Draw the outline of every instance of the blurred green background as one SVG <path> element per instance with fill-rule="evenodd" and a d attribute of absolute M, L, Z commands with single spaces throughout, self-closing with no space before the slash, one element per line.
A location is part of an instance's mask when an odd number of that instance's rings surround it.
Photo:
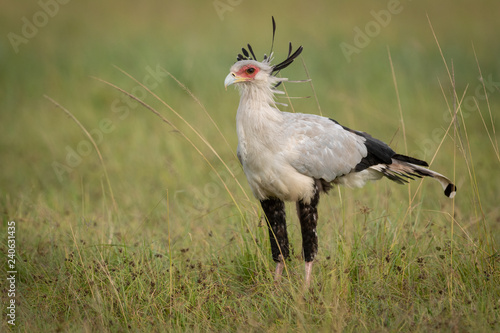
<path fill-rule="evenodd" d="M 113 121 L 114 129 L 103 137 L 100 147 L 110 170 L 120 181 L 115 184 L 118 192 L 140 196 L 140 187 L 150 190 L 166 188 L 181 189 L 200 181 L 206 167 L 203 163 L 192 163 L 195 154 L 185 143 L 145 110 L 134 109 L 122 119 L 111 108 L 119 93 L 90 77 L 98 77 L 130 90 L 136 85 L 113 66 L 118 66 L 141 81 L 148 73 L 147 69 L 160 66 L 173 74 L 197 96 L 217 122 L 234 150 L 236 144 L 234 120 L 238 97 L 234 91 L 225 92 L 222 82 L 241 47 L 250 42 L 259 56 L 269 51 L 271 39 L 271 15 L 275 16 L 278 26 L 275 48 L 277 62 L 286 55 L 288 41 L 305 46 L 303 56 L 324 114 L 350 127 L 366 131 L 389 142 L 399 127 L 399 113 L 387 49 L 391 51 L 407 130 L 408 153 L 415 152 L 425 159 L 434 154 L 437 144 L 425 144 L 435 128 L 446 128 L 445 116 L 448 112 L 443 93 L 451 100 L 451 85 L 426 16 L 432 23 L 449 67 L 453 61 L 457 93 L 474 96 L 480 82 L 473 46 L 484 77 L 497 81 L 500 69 L 497 10 L 499 6 L 495 1 L 472 2 L 468 1 L 397 1 L 400 13 L 391 15 L 388 26 L 379 26 L 379 33 L 348 62 L 340 47 L 343 42 L 355 46 L 356 27 L 364 30 L 367 24 L 375 21 L 370 11 L 387 10 L 388 1 L 362 1 L 343 3 L 320 1 L 306 2 L 193 1 L 101 2 L 93 1 L 81 2 L 71 1 L 66 4 L 59 4 L 54 17 L 38 15 L 43 9 L 37 2 L 9 4 L 2 12 L 1 27 L 4 37 L 0 45 L 1 69 L 1 150 L 2 160 L 1 189 L 13 199 L 21 196 L 33 201 L 40 196 L 65 199 L 61 206 L 71 206 L 66 195 L 81 185 L 80 178 L 100 177 L 100 168 L 93 152 L 59 182 L 52 166 L 53 161 L 63 163 L 67 153 L 66 146 L 76 149 L 79 142 L 85 138 L 77 127 L 42 96 L 48 95 L 72 112 L 89 130 L 98 127 L 99 121 L 107 117 Z M 218 137 L 199 110 L 173 81 L 165 78 L 154 91 L 210 139 Z M 489 143 L 481 121 L 471 108 L 468 119 L 473 141 Z M 23 37 L 24 18 L 40 25 L 33 37 L 13 47 L 8 32 Z M 293 79 L 305 79 L 303 67 L 299 62 L 282 74 Z M 316 103 L 310 99 L 296 101 L 298 111 L 317 113 Z M 311 96 L 311 89 L 306 84 L 290 87 L 293 96 Z M 172 169 L 191 170 L 187 179 L 176 176 Z M 398 131 L 392 146 L 402 149 L 402 132 Z M 231 156 L 233 152 L 213 141 L 221 154 Z M 493 154 L 485 148 L 481 162 L 488 164 Z M 490 99 L 497 106 L 497 101 L 495 88 Z"/>
<path fill-rule="evenodd" d="M 487 246 L 494 250 L 500 221 L 498 167 L 498 109 L 500 105 L 499 1 L 270 1 L 71 1 L 64 3 L 48 1 L 4 2 L 0 17 L 0 159 L 0 204 L 4 225 L 9 219 L 18 221 L 19 253 L 33 262 L 31 269 L 50 267 L 71 250 L 74 228 L 87 242 L 95 236 L 94 242 L 150 243 L 153 249 L 164 253 L 167 235 L 166 219 L 170 222 L 173 249 L 190 247 L 193 254 L 232 252 L 227 240 L 240 231 L 244 216 L 252 227 L 258 223 L 258 202 L 253 199 L 235 156 L 236 146 L 235 115 L 239 97 L 235 89 L 224 90 L 223 81 L 241 48 L 249 42 L 259 58 L 270 49 L 272 32 L 271 15 L 276 19 L 275 59 L 280 62 L 288 51 L 288 42 L 305 47 L 301 58 L 280 74 L 291 79 L 313 78 L 314 91 L 308 83 L 285 85 L 290 96 L 317 96 L 321 112 L 314 98 L 293 99 L 293 106 L 283 110 L 323 114 L 351 128 L 366 131 L 401 152 L 431 161 L 434 169 L 454 179 L 459 189 L 453 210 L 456 219 L 471 237 L 489 234 L 495 241 Z M 385 180 L 361 190 L 344 190 L 351 212 L 366 204 L 382 215 L 407 205 L 408 189 Z M 133 93 L 142 94 L 136 82 L 122 73 L 120 68 L 141 82 L 151 82 L 152 91 L 182 116 L 186 123 L 148 93 L 143 99 L 176 126 L 176 130 L 114 88 L 95 79 L 102 79 Z M 417 196 L 426 211 L 450 210 L 438 184 L 425 180 Z M 456 95 L 463 99 L 460 135 L 467 149 L 462 149 L 452 128 L 441 146 L 453 107 L 453 86 L 435 37 L 455 82 Z M 43 95 L 48 96 L 72 113 L 94 137 L 102 154 L 118 210 L 114 210 L 107 181 L 97 154 L 79 127 Z M 220 133 L 205 112 L 165 71 L 170 72 L 198 98 L 220 129 Z M 207 139 L 236 176 L 234 180 L 219 159 L 192 130 L 191 126 Z M 403 131 L 389 53 L 394 70 L 405 127 Z M 347 58 L 341 48 L 342 42 L 358 49 Z M 331 213 L 339 202 L 335 193 L 326 201 Z M 201 156 L 180 133 L 189 138 L 205 157 Z M 96 230 L 87 230 L 88 221 L 95 221 Z M 221 174 L 229 189 L 225 188 L 214 170 Z M 368 37 L 359 37 L 359 32 L 368 29 Z M 54 254 L 54 244 L 60 244 L 59 254 Z M 411 186 L 411 198 L 419 185 Z M 321 244 L 330 243 L 327 233 Z M 433 220 L 436 214 L 422 219 Z M 324 224 L 325 229 L 337 226 Z"/>

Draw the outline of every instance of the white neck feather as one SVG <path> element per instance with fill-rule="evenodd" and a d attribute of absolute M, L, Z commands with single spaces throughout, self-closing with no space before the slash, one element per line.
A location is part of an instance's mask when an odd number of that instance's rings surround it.
<path fill-rule="evenodd" d="M 273 85 L 272 85 L 267 82 L 259 81 L 252 81 L 239 84 L 240 95 L 241 97 L 237 113 L 237 121 L 243 118 L 247 121 L 252 120 L 255 122 L 264 121 L 279 121 L 281 118 L 281 111 L 276 108 L 275 93 L 282 93 L 279 91 L 274 89 Z M 287 80 L 285 79 L 278 79 L 277 82 Z"/>
<path fill-rule="evenodd" d="M 259 140 L 262 142 L 272 140 L 272 136 L 279 132 L 279 125 L 282 121 L 283 117 L 283 113 L 275 107 L 274 95 L 270 87 L 262 86 L 251 84 L 243 84 L 240 91 L 241 97 L 236 117 L 236 124 L 239 141 L 254 140 Z"/>
<path fill-rule="evenodd" d="M 276 90 L 266 82 L 246 82 L 239 84 L 241 98 L 236 117 L 236 126 L 239 143 L 239 150 L 241 154 L 246 155 L 247 150 L 257 155 L 262 146 L 271 147 L 281 135 L 281 131 L 280 127 L 283 122 L 284 113 L 277 109 L 274 99 L 274 94 Z"/>

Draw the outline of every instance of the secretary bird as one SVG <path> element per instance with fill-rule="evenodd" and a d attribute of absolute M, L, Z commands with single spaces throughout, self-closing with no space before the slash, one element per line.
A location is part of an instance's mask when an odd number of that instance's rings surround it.
<path fill-rule="evenodd" d="M 427 176 L 433 178 L 441 184 L 447 197 L 454 198 L 457 187 L 445 176 L 426 168 L 428 164 L 424 161 L 397 153 L 386 144 L 364 132 L 353 130 L 341 125 L 335 120 L 312 114 L 282 112 L 278 109 L 274 98 L 276 93 L 283 93 L 275 88 L 288 79 L 275 76 L 283 69 L 290 65 L 302 52 L 302 45 L 292 54 L 291 42 L 287 58 L 279 64 L 270 65 L 273 57 L 272 46 L 269 58 L 265 54 L 263 61 L 258 61 L 250 45 L 239 54 L 224 82 L 226 88 L 233 84 L 237 85 L 241 97 L 236 116 L 236 127 L 238 139 L 237 154 L 254 196 L 259 199 L 267 220 L 273 260 L 277 263 L 274 280 L 280 280 L 284 266 L 284 262 L 289 256 L 289 248 L 284 201 L 295 201 L 301 227 L 303 254 L 305 262 L 305 287 L 309 286 L 312 274 L 312 264 L 318 250 L 317 222 L 318 218 L 317 208 L 320 192 L 327 192 L 335 184 L 361 188 L 368 180 L 377 180 L 384 176 L 399 184 L 407 183 L 410 178 Z M 273 43 L 276 26 L 273 17 Z"/>

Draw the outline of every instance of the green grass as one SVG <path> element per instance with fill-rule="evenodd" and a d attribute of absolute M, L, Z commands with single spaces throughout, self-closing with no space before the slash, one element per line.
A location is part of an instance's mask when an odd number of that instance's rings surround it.
<path fill-rule="evenodd" d="M 220 19 L 210 1 L 178 3 L 157 1 L 139 6 L 133 1 L 69 2 L 15 54 L 7 38 L 0 45 L 0 149 L 2 168 L 0 175 L 1 253 L 7 254 L 7 221 L 16 221 L 17 281 L 16 326 L 8 325 L 4 308 L 1 330 L 45 332 L 202 331 L 287 332 L 291 331 L 404 332 L 492 332 L 500 330 L 500 280 L 498 246 L 500 233 L 498 127 L 500 79 L 498 2 L 401 2 L 403 10 L 348 63 L 338 46 L 342 42 L 353 43 L 353 28 L 374 20 L 369 11 L 387 9 L 387 2 L 360 1 L 355 4 L 318 3 L 313 6 L 297 1 L 285 5 L 243 1 Z M 236 90 L 224 91 L 223 81 L 240 48 L 250 42 L 258 55 L 270 49 L 272 14 L 278 25 L 275 49 L 277 62 L 286 54 L 288 41 L 305 46 L 302 58 L 281 74 L 292 79 L 306 79 L 305 65 L 314 84 L 286 84 L 289 96 L 317 96 L 322 114 L 382 139 L 401 152 L 432 161 L 432 168 L 454 179 L 459 189 L 454 201 L 443 197 L 440 185 L 430 180 L 417 181 L 404 188 L 384 179 L 360 189 L 336 188 L 321 199 L 319 227 L 320 247 L 311 290 L 304 292 L 300 232 L 294 205 L 286 205 L 293 253 L 281 284 L 275 285 L 267 233 L 258 202 L 253 198 L 235 155 L 237 141 L 234 121 L 238 100 Z M 34 4 L 17 4 L 0 14 L 1 31 L 21 34 L 22 16 L 30 18 L 41 8 Z M 295 112 L 320 113 L 314 98 L 292 100 Z M 106 82 L 135 95 L 159 113 L 159 117 Z M 99 154 L 83 130 L 61 107 L 74 116 L 93 137 Z M 80 150 L 85 155 L 68 165 L 67 152 Z M 152 91 L 142 95 L 141 84 L 147 80 Z M 2 283 L 2 307 L 10 300 Z M 67 167 L 57 176 L 54 162 Z M 455 124 L 449 119 L 454 110 L 458 114 Z M 145 79 L 155 70 L 157 81 Z"/>

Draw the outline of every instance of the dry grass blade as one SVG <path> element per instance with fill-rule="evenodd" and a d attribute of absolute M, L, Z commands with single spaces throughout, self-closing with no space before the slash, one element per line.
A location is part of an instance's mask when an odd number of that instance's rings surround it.
<path fill-rule="evenodd" d="M 224 187 L 238 211 L 247 228 L 252 235 L 252 239 L 257 248 L 260 249 L 257 245 L 255 236 L 252 232 L 247 218 L 238 202 L 221 175 L 209 159 L 186 134 L 177 127 L 154 108 L 136 96 L 117 86 L 109 82 L 93 76 L 93 78 L 105 84 L 110 86 L 126 95 L 130 98 L 136 101 L 159 117 L 162 121 L 170 126 L 184 138 L 205 161 L 216 175 Z M 216 156 L 223 164 L 234 179 L 246 197 L 247 200 L 250 200 L 243 188 L 227 165 L 209 142 L 187 121 L 167 103 L 160 98 L 155 94 L 146 86 L 124 71 L 120 69 L 119 70 L 124 74 L 142 86 L 147 91 L 170 110 L 188 126 Z M 254 206 L 253 208 L 255 216 L 259 216 L 256 210 Z M 262 259 L 264 258 L 262 252 L 258 252 Z"/>
<path fill-rule="evenodd" d="M 146 90 L 154 97 L 171 111 L 189 127 L 195 134 L 212 152 L 224 166 L 241 190 L 245 196 L 248 201 L 249 198 L 246 192 L 234 174 L 212 145 L 207 141 L 208 140 L 186 120 L 178 112 L 141 82 L 123 70 L 117 67 L 118 70 L 131 79 L 137 83 Z M 146 107 L 154 112 L 158 116 L 163 120 L 173 126 L 171 122 L 167 121 L 160 113 L 149 106 Z M 142 105 L 147 106 L 144 102 L 139 99 L 131 94 L 120 89 L 120 90 L 141 103 Z M 208 160 L 192 141 L 188 140 L 193 147 L 202 155 L 204 159 L 208 162 Z M 239 207 L 232 194 L 226 184 L 224 182 L 224 186 L 232 198 L 234 203 Z M 222 181 L 220 174 L 215 168 L 212 164 L 209 164 L 218 177 Z M 187 139 L 187 136 L 183 133 L 181 133 L 183 137 Z M 100 80 L 102 82 L 107 83 L 106 81 Z M 256 210 L 255 212 L 256 216 L 257 214 Z M 180 132 L 177 128 L 175 129 Z M 168 71 L 166 72 L 170 75 Z M 117 88 L 116 86 L 113 87 Z"/>
<path fill-rule="evenodd" d="M 400 112 L 400 118 L 403 135 L 403 137 L 405 148 L 405 154 L 408 154 L 407 141 L 406 134 L 405 125 L 400 97 L 399 91 L 393 63 L 391 55 L 390 49 L 388 46 L 387 49 L 390 64 L 391 68 L 391 72 L 395 90 L 397 99 L 399 114 Z"/>
<path fill-rule="evenodd" d="M 303 65 L 307 80 L 309 82 L 314 95 L 314 96 L 317 106 L 319 113 L 319 115 L 323 116 L 321 108 L 318 97 L 317 96 L 316 91 L 315 89 L 307 67 L 305 62 L 302 56 L 300 57 Z"/>
<path fill-rule="evenodd" d="M 491 143 L 494 151 L 498 160 L 500 161 L 500 154 L 499 147 L 496 134 L 496 130 L 491 108 L 488 94 L 486 90 L 486 86 L 484 80 L 484 79 L 474 45 L 472 44 L 474 55 L 480 76 L 481 81 L 483 89 L 484 95 L 487 105 L 490 118 L 491 127 L 492 135 L 489 129 L 482 114 L 476 99 L 474 99 L 477 109 L 482 121 Z M 499 91 L 499 86 L 495 88 Z"/>
<path fill-rule="evenodd" d="M 117 206 L 111 185 L 105 164 L 101 153 L 96 143 L 93 138 L 87 130 L 75 116 L 69 111 L 47 95 L 44 95 L 45 98 L 51 102 L 60 109 L 72 119 L 81 129 L 92 143 L 98 155 L 101 165 L 103 169 L 108 187 L 111 197 L 114 209 L 117 217 L 118 217 L 118 210 Z"/>
<path fill-rule="evenodd" d="M 442 138 L 437 147 L 432 158 L 428 164 L 431 165 L 436 157 L 449 133 L 452 126 L 455 125 L 454 130 L 455 135 L 458 131 L 457 124 L 457 116 L 459 112 L 462 101 L 465 96 L 465 91 L 457 107 L 456 102 L 458 99 L 454 83 L 454 74 L 451 73 L 445 59 L 437 37 L 433 28 L 429 17 L 427 16 L 428 21 L 443 62 L 447 71 L 451 83 L 453 87 L 454 108 L 452 114 L 453 116 Z M 408 207 L 403 218 L 404 221 L 413 208 L 413 203 L 416 199 L 417 195 L 419 194 L 424 180 L 420 180 L 414 195 L 410 198 Z M 454 214 L 455 205 L 454 204 L 455 200 L 453 197 L 452 208 L 452 214 L 450 215 L 452 222 L 452 239 L 453 237 L 453 224 L 455 223 Z M 397 83 L 395 79 L 393 67 L 389 49 L 388 50 L 389 58 L 393 75 L 393 79 L 396 86 L 396 92 L 397 90 Z M 453 181 L 455 181 L 456 155 L 455 153 L 453 166 L 454 172 L 453 177 Z M 394 244 L 401 230 L 401 228 L 394 234 L 393 243 Z M 448 107 L 450 109 L 446 96 L 440 81 L 440 85 Z M 459 142 L 462 148 L 463 153 L 464 151 L 462 141 L 459 137 Z M 398 103 L 400 107 L 400 113 L 401 111 L 401 106 L 399 102 L 399 95 L 398 97 Z M 401 118 L 404 127 L 404 122 L 401 113 Z M 464 152 L 464 158 L 466 155 Z"/>
<path fill-rule="evenodd" d="M 293 104 L 286 88 L 286 84 L 283 82 L 284 83 L 280 86 L 282 86 L 285 94 L 285 99 L 286 97 L 288 101 L 288 105 L 290 106 L 292 114 L 293 113 L 295 113 L 295 110 Z"/>
<path fill-rule="evenodd" d="M 168 71 L 162 68 L 183 90 L 187 92 L 190 96 L 201 108 L 205 114 L 209 119 L 220 135 L 224 141 L 229 150 L 232 151 L 231 146 L 215 121 L 203 104 L 191 91 L 188 87 L 187 87 Z M 237 158 L 233 151 L 233 157 L 237 160 Z M 237 179 L 236 179 L 233 174 L 234 179 L 237 181 Z"/>
<path fill-rule="evenodd" d="M 93 78 L 112 87 L 123 93 L 134 100 L 138 102 L 147 109 L 154 113 L 156 115 L 165 123 L 172 127 L 174 131 L 178 132 L 183 138 L 191 144 L 191 145 L 197 152 L 207 163 L 210 167 L 217 175 L 221 181 L 235 203 L 236 203 L 235 199 L 234 199 L 233 195 L 222 178 L 213 165 L 201 150 L 197 147 L 195 143 L 180 130 L 171 122 L 162 115 L 157 110 L 134 95 L 119 87 L 111 83 L 106 81 L 95 77 Z"/>

